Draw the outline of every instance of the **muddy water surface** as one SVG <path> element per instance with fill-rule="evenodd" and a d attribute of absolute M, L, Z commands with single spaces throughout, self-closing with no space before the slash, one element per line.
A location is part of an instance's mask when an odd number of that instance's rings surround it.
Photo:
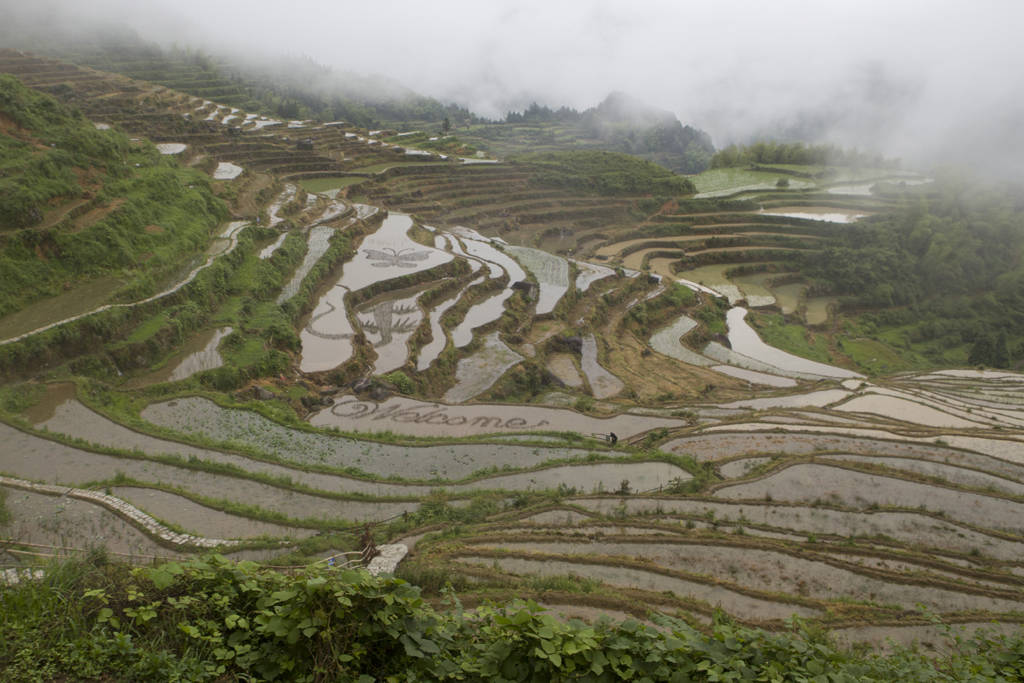
<path fill-rule="evenodd" d="M 810 616 L 817 614 L 817 610 L 805 607 L 751 597 L 726 588 L 633 568 L 557 560 L 545 560 L 510 557 L 495 558 L 466 556 L 454 558 L 460 562 L 491 567 L 495 561 L 502 570 L 516 574 L 528 574 L 544 576 L 577 575 L 599 580 L 609 584 L 659 592 L 668 591 L 683 596 L 689 596 L 721 608 L 726 612 L 755 620 L 784 619 L 793 615 Z"/>
<path fill-rule="evenodd" d="M 357 319 L 367 339 L 373 346 L 378 357 L 374 364 L 373 374 L 384 374 L 404 365 L 409 355 L 408 341 L 417 328 L 424 314 L 416 301 L 423 293 L 422 289 L 410 295 L 408 289 L 381 296 L 357 309 Z"/>
<path fill-rule="evenodd" d="M 456 384 L 444 395 L 443 400 L 448 403 L 462 403 L 486 391 L 510 368 L 522 361 L 523 357 L 511 349 L 498 338 L 498 333 L 494 332 L 484 339 L 482 347 L 478 352 L 459 361 L 455 374 Z"/>
<path fill-rule="evenodd" d="M 567 386 L 574 388 L 579 388 L 583 387 L 583 380 L 577 369 L 572 355 L 564 353 L 555 354 L 549 355 L 547 361 L 547 369 L 560 381 Z"/>
<path fill-rule="evenodd" d="M 437 358 L 447 345 L 448 341 L 447 335 L 440 323 L 441 318 L 445 312 L 457 303 L 469 288 L 484 281 L 484 277 L 483 276 L 472 281 L 464 288 L 454 296 L 435 307 L 430 313 L 429 320 L 431 331 L 431 341 L 421 347 L 417 363 L 417 370 L 421 372 L 427 369 Z"/>
<path fill-rule="evenodd" d="M 291 527 L 254 520 L 226 513 L 194 502 L 184 497 L 157 489 L 126 486 L 116 486 L 111 489 L 112 495 L 128 502 L 158 519 L 182 527 L 186 532 L 205 537 L 228 539 L 244 539 L 264 536 L 286 538 L 306 538 L 316 534 L 315 530 Z"/>
<path fill-rule="evenodd" d="M 514 293 L 512 289 L 508 288 L 470 307 L 462 321 L 452 330 L 452 341 L 455 348 L 463 348 L 472 342 L 474 330 L 498 319 L 504 312 L 504 304 Z"/>
<path fill-rule="evenodd" d="M 757 481 L 725 486 L 715 491 L 715 496 L 724 499 L 764 499 L 766 495 L 778 500 L 798 502 L 829 501 L 856 508 L 866 508 L 873 504 L 894 506 L 915 507 L 943 513 L 951 518 L 981 527 L 1024 533 L 1024 504 L 1015 501 L 897 478 L 869 474 L 817 464 L 794 465 Z"/>
<path fill-rule="evenodd" d="M 607 418 L 596 418 L 569 410 L 534 406 L 477 404 L 467 405 L 450 405 L 424 402 L 402 397 L 393 397 L 379 403 L 347 396 L 335 400 L 335 405 L 310 417 L 311 425 L 328 427 L 335 426 L 348 431 L 390 431 L 420 436 L 466 436 L 516 431 L 547 430 L 572 431 L 585 435 L 615 433 L 622 439 L 654 428 L 686 425 L 684 421 L 677 419 L 625 414 Z"/>
<path fill-rule="evenodd" d="M 231 326 L 206 331 L 192 338 L 181 347 L 175 357 L 166 364 L 164 368 L 129 381 L 124 386 L 129 389 L 146 386 L 162 382 L 171 382 L 183 380 L 197 373 L 217 368 L 223 366 L 223 359 L 218 351 L 218 347 L 223 338 L 232 332 Z"/>
<path fill-rule="evenodd" d="M 239 166 L 229 162 L 220 162 L 214 172 L 212 177 L 216 180 L 232 180 L 241 175 L 244 169 Z"/>
<path fill-rule="evenodd" d="M 279 237 L 270 244 L 263 248 L 259 253 L 259 259 L 264 260 L 268 259 L 280 248 L 289 233 L 283 232 Z"/>
<path fill-rule="evenodd" d="M 610 277 L 615 275 L 615 271 L 610 267 L 569 259 L 578 267 L 578 272 L 575 284 L 576 289 L 581 292 L 586 292 L 593 283 L 605 278 Z"/>
<path fill-rule="evenodd" d="M 344 265 L 340 278 L 334 283 L 352 291 L 356 291 L 374 283 L 434 268 L 452 260 L 453 256 L 443 250 L 425 246 L 409 238 L 407 233 L 413 224 L 412 218 L 405 214 L 391 213 L 384 220 L 378 230 L 364 238 L 356 255 Z"/>
<path fill-rule="evenodd" d="M 525 265 L 539 283 L 539 291 L 536 306 L 536 315 L 543 315 L 551 313 L 557 304 L 567 291 L 569 285 L 568 272 L 568 262 L 563 258 L 540 250 L 524 247 L 509 246 L 504 249 Z"/>
<path fill-rule="evenodd" d="M 735 307 L 727 312 L 728 338 L 733 351 L 745 355 L 782 370 L 834 378 L 861 378 L 860 374 L 847 370 L 802 358 L 782 351 L 763 342 L 754 330 L 745 322 L 746 309 Z"/>
<path fill-rule="evenodd" d="M 621 392 L 625 386 L 622 381 L 599 364 L 597 343 L 593 334 L 589 334 L 582 337 L 582 344 L 580 364 L 591 390 L 592 395 L 596 398 L 603 399 L 609 398 Z"/>
<path fill-rule="evenodd" d="M 276 301 L 279 305 L 293 297 L 297 292 L 305 277 L 330 246 L 330 239 L 335 232 L 333 228 L 320 226 L 310 230 L 307 242 L 307 251 L 302 262 L 296 270 L 292 277 L 284 286 Z"/>
<path fill-rule="evenodd" d="M 804 534 L 827 534 L 842 537 L 861 537 L 888 536 L 910 546 L 954 551 L 966 554 L 976 551 L 985 556 L 1005 561 L 1015 561 L 1024 550 L 1024 542 L 986 534 L 919 512 L 853 511 L 765 502 L 743 503 L 633 497 L 624 499 L 606 498 L 577 498 L 567 502 L 604 515 L 616 515 L 624 502 L 628 514 L 682 514 L 785 529 Z"/>
<path fill-rule="evenodd" d="M 165 548 L 122 517 L 103 507 L 83 500 L 42 494 L 15 488 L 2 488 L 7 495 L 6 503 L 11 519 L 0 527 L 0 536 L 17 539 L 21 542 L 51 546 L 68 551 L 83 551 L 101 545 L 109 552 L 137 558 L 161 557 L 171 559 L 183 557 L 181 553 Z"/>
<path fill-rule="evenodd" d="M 534 467 L 549 459 L 583 457 L 588 454 L 584 449 L 544 448 L 506 444 L 461 444 L 430 446 L 409 446 L 359 441 L 349 438 L 290 429 L 247 410 L 222 408 L 207 399 L 189 398 L 149 405 L 142 413 L 143 419 L 188 434 L 198 434 L 217 441 L 242 443 L 289 460 L 302 463 L 318 463 L 334 467 L 355 467 L 378 476 L 394 475 L 412 479 L 461 479 L 483 469 L 494 467 Z M 506 431 L 525 431 L 532 423 L 508 406 L 448 406 L 425 403 L 403 398 L 393 398 L 381 404 L 361 401 L 353 396 L 336 400 L 335 410 L 328 409 L 314 416 L 313 423 L 319 426 L 344 423 L 348 430 L 401 432 L 403 426 L 422 428 L 434 435 L 449 436 Z M 548 412 L 538 408 L 526 416 L 534 420 Z M 460 416 L 463 421 L 460 429 L 440 421 L 458 422 Z"/>
<path fill-rule="evenodd" d="M 335 500 L 289 490 L 250 480 L 143 460 L 104 455 L 68 446 L 32 435 L 0 423 L 0 437 L 9 447 L 0 452 L 0 470 L 21 478 L 55 484 L 84 485 L 90 482 L 113 479 L 120 474 L 144 482 L 182 488 L 198 496 L 258 507 L 294 518 L 308 517 L 351 520 L 384 519 L 418 507 L 416 502 L 384 502 Z"/>
<path fill-rule="evenodd" d="M 877 603 L 895 603 L 909 609 L 920 603 L 937 612 L 954 612 L 981 609 L 998 612 L 1019 611 L 1021 600 L 991 597 L 928 586 L 898 583 L 868 576 L 823 562 L 795 557 L 788 554 L 742 547 L 711 546 L 683 543 L 668 543 L 595 541 L 583 543 L 556 542 L 517 542 L 484 544 L 508 549 L 513 552 L 537 552 L 561 555 L 591 555 L 641 557 L 669 569 L 683 568 L 688 572 L 723 578 L 733 583 L 762 592 L 796 594 L 829 600 L 869 596 Z"/>
<path fill-rule="evenodd" d="M 679 339 L 697 326 L 697 322 L 688 316 L 683 314 L 667 327 L 652 335 L 650 339 L 650 345 L 655 351 L 689 364 L 701 366 L 709 366 L 713 364 L 710 360 L 684 346 Z"/>

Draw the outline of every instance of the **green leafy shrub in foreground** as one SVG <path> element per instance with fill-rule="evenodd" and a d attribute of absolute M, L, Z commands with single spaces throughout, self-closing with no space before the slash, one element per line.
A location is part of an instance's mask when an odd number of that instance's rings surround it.
<path fill-rule="evenodd" d="M 23 583 L 0 592 L 0 670 L 5 680 L 49 680 L 71 675 L 76 679 L 157 680 L 420 681 L 462 680 L 515 681 L 853 681 L 1022 680 L 1024 644 L 1019 636 L 955 640 L 949 657 L 932 660 L 902 648 L 887 656 L 857 656 L 834 648 L 826 639 L 796 625 L 791 631 L 775 633 L 717 622 L 708 635 L 676 619 L 656 615 L 657 629 L 629 620 L 616 625 L 604 620 L 593 626 L 559 620 L 528 601 L 464 612 L 458 604 L 451 611 L 436 611 L 422 601 L 418 588 L 394 577 L 373 577 L 361 570 L 326 571 L 314 569 L 292 576 L 212 556 L 200 560 L 136 569 L 103 561 L 69 562 L 49 567 L 44 581 Z"/>

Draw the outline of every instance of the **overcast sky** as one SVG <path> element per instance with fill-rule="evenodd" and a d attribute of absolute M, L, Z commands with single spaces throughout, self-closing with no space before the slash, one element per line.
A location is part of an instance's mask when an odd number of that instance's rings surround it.
<path fill-rule="evenodd" d="M 535 100 L 552 106 L 592 107 L 611 90 L 622 90 L 677 114 L 681 120 L 710 132 L 717 146 L 758 135 L 813 130 L 829 141 L 876 149 L 915 160 L 971 160 L 981 154 L 1000 154 L 1003 162 L 1019 170 L 1024 147 L 1020 124 L 1024 117 L 1024 0 L 632 0 L 438 0 L 282 1 L 248 0 L 92 0 L 88 2 L 45 0 L 29 5 L 55 22 L 62 18 L 83 26 L 82 16 L 125 21 L 147 39 L 206 45 L 248 53 L 306 55 L 328 65 L 357 72 L 384 74 L 419 92 L 464 104 L 482 115 L 497 116 Z M 0 8 L 24 7 L 30 3 L 0 0 Z"/>

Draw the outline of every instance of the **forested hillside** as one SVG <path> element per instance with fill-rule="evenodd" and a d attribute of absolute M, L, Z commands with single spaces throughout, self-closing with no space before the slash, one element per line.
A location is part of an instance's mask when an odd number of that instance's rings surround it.
<path fill-rule="evenodd" d="M 806 273 L 823 293 L 845 296 L 849 308 L 876 311 L 866 318 L 911 343 L 926 341 L 939 350 L 969 344 L 969 363 L 1009 368 L 1011 359 L 1024 357 L 1024 200 L 1010 189 L 988 188 L 951 177 L 937 184 L 938 193 L 920 196 L 904 208 L 861 221 L 833 234 L 826 248 L 806 258 Z"/>

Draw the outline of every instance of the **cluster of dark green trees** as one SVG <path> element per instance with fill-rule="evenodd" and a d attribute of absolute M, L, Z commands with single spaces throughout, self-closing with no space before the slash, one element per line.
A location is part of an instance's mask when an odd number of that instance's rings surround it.
<path fill-rule="evenodd" d="M 910 200 L 904 209 L 862 220 L 834 233 L 824 250 L 807 257 L 802 267 L 819 291 L 844 296 L 851 307 L 874 310 L 870 318 L 880 325 L 905 327 L 911 341 L 940 340 L 940 346 L 970 345 L 969 362 L 1003 368 L 1024 359 L 1024 197 L 1009 188 L 993 188 L 949 178 L 935 182 L 935 189 Z"/>
<path fill-rule="evenodd" d="M 790 165 L 848 166 L 872 168 L 895 168 L 899 165 L 897 161 L 885 159 L 882 155 L 841 148 L 833 145 L 807 145 L 800 142 L 786 143 L 774 141 L 761 141 L 748 145 L 731 145 L 716 152 L 710 159 L 710 168 L 779 164 Z"/>

